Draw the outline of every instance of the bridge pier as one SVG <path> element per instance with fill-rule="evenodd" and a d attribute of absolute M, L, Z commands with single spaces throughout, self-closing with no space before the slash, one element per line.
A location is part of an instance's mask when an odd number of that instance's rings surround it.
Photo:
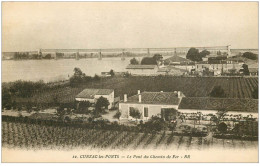
<path fill-rule="evenodd" d="M 98 58 L 100 60 L 102 60 L 102 55 L 101 50 L 100 50 Z"/>
<path fill-rule="evenodd" d="M 79 52 L 76 52 L 76 54 L 75 59 L 78 60 L 79 60 Z"/>
<path fill-rule="evenodd" d="M 57 60 L 57 52 L 55 52 L 54 57 L 55 60 Z"/>
<path fill-rule="evenodd" d="M 122 50 L 121 60 L 125 60 L 125 49 Z"/>

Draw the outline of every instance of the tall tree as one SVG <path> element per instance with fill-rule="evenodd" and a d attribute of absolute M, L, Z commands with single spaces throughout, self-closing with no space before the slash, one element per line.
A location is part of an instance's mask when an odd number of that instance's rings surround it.
<path fill-rule="evenodd" d="M 199 50 L 195 48 L 190 48 L 186 56 L 186 58 L 191 60 L 194 61 L 202 61 L 202 59 L 199 53 Z"/>
<path fill-rule="evenodd" d="M 131 110 L 130 111 L 130 116 L 136 119 L 137 122 L 137 119 L 140 119 L 141 115 L 140 111 L 137 109 L 133 109 Z"/>
<path fill-rule="evenodd" d="M 130 64 L 134 65 L 138 65 L 139 63 L 137 59 L 135 58 L 134 58 L 130 60 Z"/>
<path fill-rule="evenodd" d="M 109 104 L 110 104 L 107 98 L 105 98 L 101 96 L 101 97 L 97 99 L 95 106 L 95 110 L 96 114 L 97 115 L 102 112 L 102 108 L 108 108 Z"/>
<path fill-rule="evenodd" d="M 154 54 L 153 59 L 155 59 L 157 61 L 161 61 L 163 58 L 161 54 Z"/>
<path fill-rule="evenodd" d="M 202 58 L 208 56 L 206 55 L 210 55 L 210 52 L 206 50 L 204 50 L 200 52 L 200 55 Z"/>
<path fill-rule="evenodd" d="M 245 52 L 245 54 L 244 52 L 242 56 L 249 59 L 256 60 L 257 60 L 257 54 L 255 54 L 251 52 Z"/>
<path fill-rule="evenodd" d="M 154 58 L 150 57 L 145 57 L 141 60 L 141 64 L 144 65 L 157 65 L 157 62 Z"/>
<path fill-rule="evenodd" d="M 243 71 L 244 75 L 249 75 L 250 73 L 249 72 L 248 65 L 244 64 L 241 66 L 243 67 Z"/>
<path fill-rule="evenodd" d="M 190 48 L 186 56 L 186 58 L 191 60 L 194 61 L 198 61 L 196 62 L 201 61 L 202 61 L 202 58 L 205 57 L 210 54 L 210 52 L 206 50 L 204 50 L 200 52 L 199 51 L 198 49 L 194 48 Z"/>
<path fill-rule="evenodd" d="M 111 69 L 110 72 L 109 72 L 112 77 L 115 75 L 114 70 Z"/>

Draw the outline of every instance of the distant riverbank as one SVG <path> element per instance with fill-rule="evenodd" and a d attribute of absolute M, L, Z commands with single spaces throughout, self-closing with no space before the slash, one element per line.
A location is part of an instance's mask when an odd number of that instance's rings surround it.
<path fill-rule="evenodd" d="M 10 82 L 18 80 L 35 81 L 43 80 L 45 82 L 54 82 L 68 80 L 73 73 L 73 69 L 76 67 L 80 68 L 86 75 L 90 76 L 94 76 L 95 74 L 99 75 L 103 72 L 108 72 L 112 69 L 116 72 L 126 72 L 126 67 L 130 62 L 133 57 L 126 57 L 125 60 L 121 60 L 121 57 L 113 58 L 104 58 L 100 60 L 96 58 L 89 58 L 77 60 L 75 59 L 69 59 L 49 60 L 43 59 L 45 60 L 12 60 L 2 61 L 2 82 Z M 141 61 L 142 57 L 136 57 L 137 60 Z M 168 58 L 170 56 L 164 56 L 164 59 Z"/>

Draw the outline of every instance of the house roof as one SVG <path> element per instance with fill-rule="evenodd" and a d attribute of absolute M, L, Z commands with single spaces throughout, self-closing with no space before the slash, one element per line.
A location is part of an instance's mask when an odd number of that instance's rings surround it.
<path fill-rule="evenodd" d="M 162 104 L 171 105 L 178 105 L 180 100 L 178 97 L 178 94 L 173 92 L 143 92 L 139 95 L 141 95 L 141 103 L 146 104 L 157 104 L 164 105 Z M 139 98 L 138 94 L 133 96 L 132 96 L 127 99 L 127 103 L 139 103 Z"/>
<path fill-rule="evenodd" d="M 218 98 L 200 97 L 184 97 L 181 102 L 179 106 L 179 109 L 187 109 L 206 110 L 212 110 L 225 109 L 228 111 L 248 112 L 258 112 L 258 100 L 256 99 L 250 99 L 230 98 Z"/>
<path fill-rule="evenodd" d="M 76 94 L 76 98 L 85 98 L 94 99 L 94 96 L 97 95 L 108 95 L 110 94 L 115 90 L 111 89 L 85 89 L 77 95 Z"/>
<path fill-rule="evenodd" d="M 128 69 L 153 69 L 158 65 L 129 65 L 125 68 Z"/>
<path fill-rule="evenodd" d="M 164 60 L 166 62 L 188 62 L 191 61 L 185 58 L 180 57 L 176 55 L 171 57 L 170 57 Z"/>

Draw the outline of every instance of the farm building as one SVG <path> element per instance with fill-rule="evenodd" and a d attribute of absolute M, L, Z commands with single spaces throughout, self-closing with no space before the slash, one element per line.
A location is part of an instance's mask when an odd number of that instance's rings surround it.
<path fill-rule="evenodd" d="M 108 99 L 108 100 L 110 104 L 108 107 L 109 109 L 113 106 L 114 100 L 114 90 L 112 89 L 84 89 L 84 90 L 77 95 L 76 94 L 75 100 L 78 101 L 89 101 L 90 103 L 94 103 L 98 100 L 97 99 L 101 97 L 101 96 L 107 99 Z"/>
<path fill-rule="evenodd" d="M 250 76 L 258 76 L 258 68 L 259 64 L 256 62 L 252 61 L 247 63 L 249 72 L 250 74 Z"/>
<path fill-rule="evenodd" d="M 121 112 L 121 116 L 120 119 L 126 119 L 130 120 L 135 119 L 133 120 L 137 119 L 131 116 L 134 111 L 138 111 L 141 115 L 138 119 L 141 120 L 146 121 L 150 119 L 153 116 L 161 115 L 161 117 L 165 119 L 169 118 L 169 117 L 165 115 L 168 114 L 169 110 L 177 110 L 177 109 L 182 97 L 184 97 L 183 93 L 179 91 L 171 92 L 143 92 L 141 94 L 139 90 L 137 94 L 128 98 L 126 94 L 124 96 L 124 101 L 120 101 L 119 106 L 119 111 Z M 174 113 L 177 114 L 177 111 Z M 175 115 L 170 115 L 173 116 Z"/>
<path fill-rule="evenodd" d="M 158 70 L 158 66 L 156 65 L 128 65 L 126 68 L 127 71 L 133 75 L 156 75 Z"/>
<path fill-rule="evenodd" d="M 163 75 L 169 75 L 180 76 L 184 74 L 189 71 L 188 67 L 186 70 L 184 69 L 172 66 L 165 66 L 167 67 L 159 68 L 158 70 L 158 74 Z"/>
<path fill-rule="evenodd" d="M 248 68 L 250 75 L 251 76 L 258 76 L 258 68 Z"/>
<path fill-rule="evenodd" d="M 210 69 L 208 70 L 214 72 L 214 75 L 219 75 L 223 72 L 228 72 L 232 69 L 235 69 L 236 71 L 240 71 L 238 70 L 243 69 L 242 67 L 242 63 L 232 62 L 233 63 L 224 62 L 226 63 L 217 62 L 213 63 L 212 61 L 212 63 L 206 62 L 200 62 L 195 65 L 195 70 L 199 72 L 201 72 L 205 70 L 206 68 Z"/>
<path fill-rule="evenodd" d="M 240 115 L 244 117 L 249 116 L 249 115 L 255 118 L 259 117 L 258 116 L 258 100 L 256 99 L 250 99 L 230 98 L 218 98 L 198 97 L 183 97 L 179 105 L 178 110 L 181 113 L 196 113 L 200 112 L 203 114 L 216 114 L 219 110 L 224 109 L 226 110 L 228 115 Z"/>
<path fill-rule="evenodd" d="M 170 57 L 164 60 L 164 64 L 167 65 L 185 65 L 190 63 L 191 61 L 185 58 L 183 58 L 179 56 L 175 55 L 175 56 Z"/>

